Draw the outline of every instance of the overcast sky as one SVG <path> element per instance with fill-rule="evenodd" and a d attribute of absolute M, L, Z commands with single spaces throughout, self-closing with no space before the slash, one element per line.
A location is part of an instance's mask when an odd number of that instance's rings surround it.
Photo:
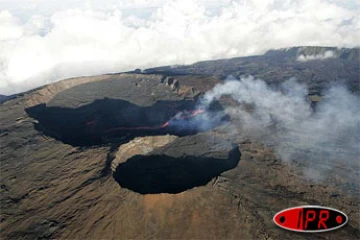
<path fill-rule="evenodd" d="M 27 90 L 68 77 L 125 71 L 137 68 L 146 68 L 155 66 L 192 63 L 196 61 L 259 54 L 271 48 L 310 45 L 347 47 L 360 46 L 360 0 L 243 0 L 239 1 L 217 0 L 200 1 L 184 0 L 173 1 L 155 0 L 6 0 L 0 0 L 0 94 L 11 94 Z"/>

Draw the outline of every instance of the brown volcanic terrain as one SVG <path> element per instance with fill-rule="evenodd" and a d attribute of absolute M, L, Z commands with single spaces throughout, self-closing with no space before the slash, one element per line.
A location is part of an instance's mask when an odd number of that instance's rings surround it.
<path fill-rule="evenodd" d="M 135 127 L 140 125 L 155 126 L 165 123 L 176 111 L 191 109 L 199 96 L 221 81 L 221 74 L 200 74 L 204 67 L 197 68 L 195 64 L 188 67 L 192 71 L 175 69 L 172 74 L 170 69 L 150 70 L 146 73 L 128 73 L 69 79 L 31 91 L 1 104 L 0 109 L 1 176 L 0 175 L 1 195 L 0 237 L 6 239 L 251 239 L 360 239 L 358 185 L 335 176 L 330 182 L 311 183 L 295 166 L 284 163 L 275 155 L 272 149 L 241 135 L 229 138 L 224 124 L 206 131 L 180 132 L 171 129 L 105 132 L 111 127 L 128 126 Z M 349 224 L 336 231 L 311 235 L 291 232 L 276 227 L 272 220 L 275 213 L 287 207 L 307 204 L 329 206 L 345 212 L 349 218 Z M 342 76 L 348 70 L 350 85 L 354 87 L 359 68 L 352 60 L 334 59 L 321 62 L 315 61 L 307 69 L 308 63 L 292 63 L 272 67 L 269 61 L 267 69 L 263 69 L 264 64 L 244 58 L 242 67 L 236 65 L 231 71 L 226 67 L 226 74 L 238 71 L 264 73 L 265 77 L 274 74 L 274 79 L 268 78 L 270 82 L 285 78 L 289 72 L 296 72 L 305 83 L 308 76 L 312 76 L 313 82 L 308 86 L 321 100 L 322 74 L 329 66 L 337 65 L 337 74 Z M 347 174 L 352 171 L 348 166 L 331 170 Z M 222 105 L 233 104 L 224 100 L 213 111 L 221 109 Z M 222 65 L 210 62 L 208 68 L 212 68 Z"/>

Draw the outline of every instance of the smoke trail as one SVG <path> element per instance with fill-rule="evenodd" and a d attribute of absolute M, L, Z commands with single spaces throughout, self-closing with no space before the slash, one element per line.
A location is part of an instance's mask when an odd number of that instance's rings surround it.
<path fill-rule="evenodd" d="M 345 166 L 356 174 L 343 173 L 348 177 L 356 177 L 359 173 L 359 156 L 360 152 L 359 145 L 360 135 L 359 96 L 350 93 L 344 86 L 336 85 L 330 86 L 314 110 L 311 106 L 311 102 L 308 98 L 307 86 L 297 83 L 295 79 L 290 79 L 274 89 L 261 80 L 250 76 L 238 80 L 230 77 L 224 83 L 216 85 L 213 89 L 206 93 L 201 102 L 201 107 L 205 109 L 214 101 L 229 97 L 237 102 L 237 106 L 226 107 L 224 112 L 231 117 L 231 124 L 228 134 L 241 134 L 264 143 L 273 147 L 275 151 L 284 161 L 302 166 L 306 169 L 305 173 L 314 180 L 323 178 L 324 172 L 337 166 Z"/>

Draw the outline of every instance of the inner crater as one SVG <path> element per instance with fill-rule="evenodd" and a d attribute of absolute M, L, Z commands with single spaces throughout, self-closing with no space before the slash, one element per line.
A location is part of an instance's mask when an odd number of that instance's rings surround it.
<path fill-rule="evenodd" d="M 218 176 L 223 172 L 235 168 L 240 160 L 241 154 L 238 146 L 226 142 L 225 140 L 217 138 L 208 134 L 200 135 L 202 134 L 174 139 L 168 136 L 169 143 L 150 152 L 142 148 L 138 138 L 138 144 L 134 143 L 133 148 L 129 145 L 121 150 L 117 157 L 121 156 L 114 162 L 118 165 L 113 164 L 113 176 L 120 186 L 141 194 L 171 193 L 173 194 L 182 192 L 192 188 L 205 185 L 211 181 L 214 177 Z"/>

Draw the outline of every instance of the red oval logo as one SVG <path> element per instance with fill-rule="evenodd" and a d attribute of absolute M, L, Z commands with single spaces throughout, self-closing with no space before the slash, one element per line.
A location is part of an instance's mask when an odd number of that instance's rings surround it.
<path fill-rule="evenodd" d="M 348 217 L 342 212 L 336 209 L 325 207 L 308 205 L 310 206 L 300 206 L 286 209 L 279 212 L 274 216 L 273 221 L 280 227 L 291 231 L 304 232 L 322 232 L 334 230 L 343 227 L 348 221 Z"/>

